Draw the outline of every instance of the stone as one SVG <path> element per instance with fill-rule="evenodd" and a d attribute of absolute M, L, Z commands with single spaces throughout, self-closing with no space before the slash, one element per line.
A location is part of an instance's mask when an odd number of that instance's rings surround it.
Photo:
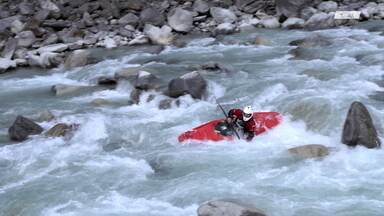
<path fill-rule="evenodd" d="M 168 109 L 170 109 L 172 106 L 172 101 L 174 100 L 170 99 L 164 99 L 160 101 L 159 104 L 159 109 L 163 110 Z"/>
<path fill-rule="evenodd" d="M 62 84 L 58 84 L 53 86 L 52 85 L 51 91 L 57 96 L 63 96 L 78 93 L 89 89 L 93 86 L 80 86 L 70 85 Z"/>
<path fill-rule="evenodd" d="M 8 59 L 9 58 L 0 58 L 0 74 L 3 73 L 12 68 L 15 68 L 16 66 L 16 61 Z"/>
<path fill-rule="evenodd" d="M 25 59 L 19 59 L 18 58 L 14 59 L 15 62 L 17 67 L 20 66 L 24 66 L 22 67 L 27 66 L 28 66 L 28 61 Z"/>
<path fill-rule="evenodd" d="M 46 110 L 40 113 L 38 118 L 37 119 L 38 122 L 48 122 L 53 120 L 54 118 L 55 120 L 55 117 L 50 111 Z"/>
<path fill-rule="evenodd" d="M 36 66 L 44 68 L 49 68 L 57 66 L 62 63 L 62 55 L 58 53 L 50 52 L 47 52 L 43 53 L 39 54 L 41 55 L 36 55 L 32 53 L 28 53 L 28 64 L 31 66 Z"/>
<path fill-rule="evenodd" d="M 206 1 L 202 0 L 198 0 L 194 1 L 193 7 L 193 11 L 200 13 L 200 14 L 204 14 L 208 12 L 210 8 L 208 3 Z"/>
<path fill-rule="evenodd" d="M 25 25 L 19 20 L 16 20 L 12 22 L 11 25 L 11 32 L 15 34 L 17 34 L 22 31 L 23 31 Z"/>
<path fill-rule="evenodd" d="M 131 105 L 134 104 L 139 104 L 140 100 L 140 97 L 143 91 L 139 89 L 134 88 L 131 93 L 130 96 L 129 104 Z"/>
<path fill-rule="evenodd" d="M 64 65 L 67 68 L 73 68 L 87 65 L 89 62 L 89 58 L 90 54 L 89 51 L 85 50 L 76 50 L 69 54 L 65 60 Z"/>
<path fill-rule="evenodd" d="M 35 135 L 40 134 L 43 132 L 43 128 L 31 120 L 25 117 L 19 115 L 16 119 L 11 127 L 9 128 L 8 133 L 10 139 L 14 141 L 19 141 L 19 142 L 23 141 L 27 139 L 29 135 Z"/>
<path fill-rule="evenodd" d="M 304 48 L 319 47 L 324 47 L 332 45 L 332 42 L 330 38 L 317 34 L 312 36 L 311 36 L 301 39 L 295 40 L 290 42 L 289 45 L 293 46 L 306 47 Z"/>
<path fill-rule="evenodd" d="M 128 9 L 137 10 L 137 11 L 142 9 L 145 5 L 145 2 L 141 0 L 126 0 L 122 2 L 120 2 L 120 7 L 123 9 Z"/>
<path fill-rule="evenodd" d="M 116 86 L 117 84 L 117 80 L 115 77 L 103 76 L 102 76 L 97 78 L 97 83 L 98 85 L 107 86 Z"/>
<path fill-rule="evenodd" d="M 314 3 L 314 1 L 312 0 L 275 0 L 276 7 L 277 13 L 283 15 L 286 17 L 298 17 L 300 11 L 304 8 Z"/>
<path fill-rule="evenodd" d="M 219 24 L 224 23 L 232 23 L 236 21 L 237 19 L 237 17 L 231 10 L 218 7 L 213 7 L 210 9 L 210 13 L 213 18 L 215 21 L 215 22 Z"/>
<path fill-rule="evenodd" d="M 56 13 L 60 12 L 60 9 L 56 4 L 49 0 L 39 0 L 40 5 L 41 9 L 49 11 L 56 12 Z"/>
<path fill-rule="evenodd" d="M 285 21 L 284 22 L 282 25 L 283 28 L 292 29 L 294 29 L 303 28 L 305 23 L 305 20 L 299 18 L 291 17 L 289 18 Z"/>
<path fill-rule="evenodd" d="M 350 146 L 354 147 L 358 145 L 362 145 L 368 148 L 378 148 L 381 146 L 381 142 L 377 134 L 376 130 L 369 112 L 365 106 L 360 102 L 355 101 L 351 105 L 348 112 L 343 128 L 342 139 L 342 143 Z"/>
<path fill-rule="evenodd" d="M 53 44 L 41 47 L 36 51 L 41 54 L 43 53 L 50 52 L 62 52 L 68 49 L 69 45 L 67 44 L 59 43 L 57 44 Z"/>
<path fill-rule="evenodd" d="M 315 144 L 312 144 L 308 145 L 300 146 L 288 149 L 289 152 L 295 155 L 305 158 L 312 158 L 323 157 L 329 155 L 329 150 L 326 146 Z"/>
<path fill-rule="evenodd" d="M 173 28 L 175 31 L 180 32 L 189 32 L 193 27 L 193 16 L 192 12 L 185 10 L 179 7 L 174 9 L 168 13 L 168 22 L 169 26 Z"/>
<path fill-rule="evenodd" d="M 122 25 L 129 25 L 136 26 L 139 22 L 139 17 L 132 13 L 129 13 L 125 15 L 118 20 L 118 23 Z"/>
<path fill-rule="evenodd" d="M 172 28 L 169 28 L 171 27 L 165 25 L 161 28 L 154 26 L 150 24 L 146 24 L 144 29 L 144 33 L 146 34 L 153 44 L 164 45 L 170 45 L 172 42 L 174 37 L 172 33 Z"/>
<path fill-rule="evenodd" d="M 1 57 L 8 59 L 12 59 L 12 58 L 14 54 L 18 43 L 16 39 L 12 38 L 9 38 L 5 44 L 5 45 L 2 52 L 1 53 Z"/>
<path fill-rule="evenodd" d="M 136 76 L 134 83 L 134 86 L 136 89 L 145 90 L 155 89 L 160 87 L 160 79 L 156 76 L 146 71 L 139 71 Z"/>
<path fill-rule="evenodd" d="M 253 14 L 260 10 L 264 10 L 265 9 L 269 6 L 274 6 L 274 2 L 272 1 L 268 1 L 262 0 L 264 1 L 256 0 L 235 0 L 235 4 L 239 10 L 244 11 L 244 12 L 249 14 Z"/>
<path fill-rule="evenodd" d="M 280 26 L 279 20 L 275 17 L 271 16 L 266 16 L 268 17 L 263 17 L 260 21 L 260 23 L 263 27 L 268 28 L 279 28 Z"/>
<path fill-rule="evenodd" d="M 23 15 L 33 15 L 35 11 L 35 10 L 33 2 L 31 3 L 24 1 L 22 3 L 18 4 L 19 12 Z"/>
<path fill-rule="evenodd" d="M 98 99 L 95 99 L 91 101 L 91 105 L 96 106 L 103 106 L 111 104 L 111 102 L 105 99 L 100 98 L 96 98 Z"/>
<path fill-rule="evenodd" d="M 148 24 L 156 26 L 161 26 L 165 23 L 165 19 L 162 12 L 152 7 L 149 7 L 141 11 L 140 16 L 141 23 L 148 25 Z"/>
<path fill-rule="evenodd" d="M 130 41 L 129 41 L 128 45 L 132 46 L 137 45 L 141 45 L 150 43 L 149 42 L 149 40 L 147 36 L 143 35 L 140 35 L 136 37 Z"/>
<path fill-rule="evenodd" d="M 330 12 L 335 12 L 337 10 L 338 6 L 338 4 L 336 2 L 332 1 L 326 1 L 322 2 L 316 7 L 320 10 L 327 13 Z"/>
<path fill-rule="evenodd" d="M 53 34 L 48 35 L 48 37 L 44 40 L 42 44 L 44 45 L 48 45 L 57 43 L 59 39 L 56 33 L 51 33 Z"/>
<path fill-rule="evenodd" d="M 12 16 L 1 19 L 0 20 L 0 32 L 4 32 L 6 29 L 11 27 L 12 23 L 16 20 L 20 20 L 21 17 L 18 15 L 14 16 Z"/>
<path fill-rule="evenodd" d="M 221 24 L 220 24 L 215 28 L 214 33 L 216 35 L 225 35 L 234 33 L 236 29 L 236 26 L 234 24 L 228 23 L 223 23 Z"/>
<path fill-rule="evenodd" d="M 52 28 L 56 30 L 60 30 L 66 28 L 68 28 L 72 26 L 72 23 L 70 21 L 64 20 L 55 20 L 49 19 L 51 20 L 45 20 L 42 22 L 42 26 L 44 27 L 48 27 Z"/>
<path fill-rule="evenodd" d="M 312 30 L 329 28 L 335 26 L 334 13 L 329 13 L 329 14 L 322 12 L 321 13 L 317 13 L 315 14 L 307 20 L 305 24 L 305 28 Z"/>
<path fill-rule="evenodd" d="M 63 123 L 59 123 L 47 131 L 45 134 L 48 137 L 62 137 L 66 135 L 72 128 L 71 126 Z"/>
<path fill-rule="evenodd" d="M 33 32 L 31 31 L 24 31 L 17 34 L 16 38 L 18 41 L 18 46 L 23 47 L 30 47 L 36 40 L 36 38 Z"/>
<path fill-rule="evenodd" d="M 305 20 L 307 20 L 311 17 L 318 12 L 315 8 L 311 7 L 308 7 L 304 8 L 304 9 L 300 11 L 300 15 L 299 17 Z"/>
<path fill-rule="evenodd" d="M 168 85 L 168 90 L 167 94 L 171 97 L 176 98 L 186 94 L 190 94 L 193 98 L 198 99 L 202 99 L 203 95 L 206 93 L 207 83 L 200 73 L 196 71 L 195 71 L 183 75 L 183 76 L 171 80 Z"/>
<path fill-rule="evenodd" d="M 203 205 L 200 205 L 197 211 L 198 216 L 266 216 L 266 214 L 261 210 L 260 209 L 247 207 L 234 202 L 218 200 L 213 200 L 215 201 L 211 201 L 201 204 Z"/>

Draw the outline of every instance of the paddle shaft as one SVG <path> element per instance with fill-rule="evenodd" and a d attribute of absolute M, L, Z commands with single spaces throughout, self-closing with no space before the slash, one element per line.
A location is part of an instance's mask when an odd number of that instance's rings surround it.
<path fill-rule="evenodd" d="M 227 114 L 221 105 L 216 100 L 216 102 L 222 111 L 224 115 L 226 118 L 227 120 L 228 116 Z M 236 135 L 239 140 L 240 138 L 240 137 L 236 130 L 233 126 L 232 124 L 229 124 L 230 127 Z"/>

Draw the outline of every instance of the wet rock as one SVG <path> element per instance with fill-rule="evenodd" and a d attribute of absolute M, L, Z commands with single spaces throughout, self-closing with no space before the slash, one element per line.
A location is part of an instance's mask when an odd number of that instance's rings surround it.
<path fill-rule="evenodd" d="M 54 119 L 55 119 L 55 117 L 50 111 L 46 110 L 40 113 L 38 118 L 37 119 L 38 122 L 46 122 L 44 121 L 48 122 Z"/>
<path fill-rule="evenodd" d="M 91 89 L 92 86 L 78 86 L 72 85 L 60 84 L 56 84 L 58 85 L 54 85 L 51 90 L 57 96 L 62 96 L 79 93 L 86 91 Z"/>
<path fill-rule="evenodd" d="M 293 57 L 289 59 L 291 60 L 293 59 L 298 60 L 307 60 L 322 59 L 326 60 L 325 56 L 320 53 L 319 50 L 302 47 L 298 47 L 289 51 L 289 54 L 293 55 Z"/>
<path fill-rule="evenodd" d="M 186 94 L 190 94 L 193 98 L 197 99 L 201 99 L 205 93 L 206 91 L 207 84 L 205 80 L 201 75 L 199 72 L 195 71 L 196 72 L 191 72 L 184 75 L 178 78 L 174 79 L 171 80 L 168 86 L 168 90 L 167 94 L 171 97 L 176 98 Z"/>
<path fill-rule="evenodd" d="M 312 144 L 308 145 L 300 146 L 288 149 L 289 152 L 295 155 L 305 158 L 312 158 L 323 157 L 329 155 L 329 150 L 326 146 L 315 144 Z"/>
<path fill-rule="evenodd" d="M 338 6 L 338 4 L 336 2 L 332 1 L 325 1 L 321 3 L 316 7 L 320 10 L 327 13 L 329 12 L 333 12 L 337 10 Z"/>
<path fill-rule="evenodd" d="M 36 66 L 44 68 L 49 68 L 57 66 L 62 63 L 62 55 L 58 53 L 50 52 L 46 52 L 39 55 L 34 55 L 36 54 L 30 53 L 28 55 L 28 64 L 31 66 Z"/>
<path fill-rule="evenodd" d="M 304 8 L 312 4 L 315 1 L 309 0 L 275 0 L 276 8 L 278 14 L 281 14 L 285 16 L 286 17 L 298 17 L 300 11 Z"/>
<path fill-rule="evenodd" d="M 259 209 L 246 207 L 237 203 L 233 202 L 217 200 L 218 201 L 211 201 L 204 203 L 203 204 L 199 206 L 198 211 L 197 209 L 198 216 L 266 216 L 266 215 L 263 211 Z"/>
<path fill-rule="evenodd" d="M 236 26 L 234 24 L 228 23 L 223 23 L 221 24 L 220 24 L 216 27 L 214 31 L 214 35 L 225 35 L 234 33 L 236 29 Z"/>
<path fill-rule="evenodd" d="M 379 140 L 374 124 L 371 117 L 366 107 L 360 102 L 353 102 L 350 107 L 347 116 L 346 120 L 344 124 L 342 136 L 342 143 L 346 144 L 346 145 L 354 147 L 357 145 L 362 145 L 368 148 L 377 148 L 381 146 L 380 138 Z"/>
<path fill-rule="evenodd" d="M 329 13 L 329 14 L 322 12 L 321 13 L 317 13 L 312 16 L 307 20 L 305 24 L 305 28 L 312 30 L 328 28 L 333 27 L 335 26 L 334 13 Z"/>
<path fill-rule="evenodd" d="M 174 100 L 170 99 L 163 99 L 165 100 L 161 100 L 159 104 L 159 109 L 163 110 L 168 109 L 170 109 L 172 105 L 172 101 Z"/>
<path fill-rule="evenodd" d="M 332 45 L 332 42 L 330 38 L 320 35 L 313 35 L 315 36 L 311 36 L 301 39 L 295 40 L 290 42 L 289 45 L 293 46 L 306 47 L 304 48 L 319 47 L 324 47 Z"/>
<path fill-rule="evenodd" d="M 59 123 L 47 131 L 45 134 L 48 137 L 62 137 L 66 135 L 71 129 L 72 127 L 69 125 L 63 123 Z"/>
<path fill-rule="evenodd" d="M 224 23 L 232 23 L 236 21 L 237 19 L 236 15 L 231 11 L 231 10 L 218 7 L 213 7 L 210 9 L 210 13 L 211 15 L 215 21 L 215 22 L 219 24 Z"/>
<path fill-rule="evenodd" d="M 85 50 L 76 50 L 67 56 L 64 65 L 66 68 L 71 68 L 83 66 L 87 65 L 89 61 L 89 57 L 90 55 L 89 51 Z"/>
<path fill-rule="evenodd" d="M 209 62 L 200 66 L 202 70 L 213 71 L 218 71 L 226 73 L 230 73 L 234 71 L 234 69 L 230 66 L 225 65 L 220 63 L 214 62 Z"/>
<path fill-rule="evenodd" d="M 100 98 L 96 98 L 98 99 L 95 99 L 91 101 L 91 105 L 96 106 L 102 106 L 111 104 L 111 102 L 105 99 Z"/>
<path fill-rule="evenodd" d="M 135 83 L 134 81 L 134 86 L 136 89 L 145 90 L 155 89 L 159 88 L 161 84 L 159 83 L 161 82 L 159 78 L 156 76 L 148 72 L 144 71 L 139 71 L 136 76 Z"/>
<path fill-rule="evenodd" d="M 376 14 L 379 12 L 378 7 L 378 6 L 375 2 L 372 2 L 368 3 L 368 4 L 363 7 L 365 8 L 360 9 L 361 13 L 361 16 L 366 19 L 370 19 L 371 18 Z"/>
<path fill-rule="evenodd" d="M 263 27 L 268 28 L 279 28 L 280 26 L 279 20 L 276 17 L 268 16 L 269 17 L 265 17 L 260 20 L 260 23 Z"/>
<path fill-rule="evenodd" d="M 183 8 L 178 7 L 169 12 L 168 17 L 168 22 L 169 26 L 173 28 L 175 31 L 182 32 L 189 32 L 193 27 L 193 16 L 192 12 L 182 9 Z"/>
<path fill-rule="evenodd" d="M 139 22 L 139 16 L 138 18 L 135 14 L 131 13 L 129 13 L 125 15 L 118 20 L 118 23 L 122 25 L 129 25 L 136 26 Z"/>
<path fill-rule="evenodd" d="M 16 66 L 16 61 L 8 59 L 9 58 L 0 58 L 0 74 L 3 73 L 12 68 L 15 68 Z"/>
<path fill-rule="evenodd" d="M 12 126 L 9 128 L 8 133 L 10 139 L 14 141 L 19 141 L 19 142 L 23 141 L 27 139 L 29 135 L 33 135 L 40 134 L 43 132 L 43 128 L 31 120 L 22 116 L 17 116 L 17 117 Z"/>
<path fill-rule="evenodd" d="M 103 76 L 102 76 L 97 78 L 97 83 L 98 85 L 109 86 L 116 86 L 117 84 L 117 80 L 115 77 Z"/>
<path fill-rule="evenodd" d="M 148 24 L 146 26 L 145 24 L 144 32 L 149 38 L 153 44 L 164 45 L 169 45 L 171 44 L 173 39 L 172 28 L 169 28 L 171 27 L 165 25 L 161 28 Z"/>
<path fill-rule="evenodd" d="M 148 25 L 148 24 L 156 26 L 161 26 L 165 23 L 165 19 L 162 12 L 157 9 L 152 7 L 149 7 L 141 11 L 140 16 L 141 23 Z"/>
<path fill-rule="evenodd" d="M 1 54 L 1 57 L 9 59 L 13 59 L 12 58 L 15 52 L 17 45 L 17 40 L 12 38 L 9 38 L 5 44 L 5 48 L 4 46 L 3 50 Z"/>
<path fill-rule="evenodd" d="M 193 10 L 199 13 L 204 14 L 208 12 L 209 10 L 209 5 L 206 1 L 202 0 L 195 0 L 193 6 Z"/>
<path fill-rule="evenodd" d="M 130 105 L 135 104 L 139 104 L 140 100 L 140 97 L 143 91 L 144 90 L 136 89 L 137 88 L 133 89 L 130 95 L 129 105 L 130 103 Z"/>
<path fill-rule="evenodd" d="M 33 32 L 31 31 L 22 31 L 24 32 L 20 32 L 16 37 L 18 41 L 18 46 L 23 47 L 30 47 L 36 40 L 36 38 Z"/>
<path fill-rule="evenodd" d="M 291 17 L 289 18 L 285 21 L 284 22 L 282 25 L 283 28 L 292 29 L 303 28 L 305 23 L 305 20 L 299 18 Z"/>

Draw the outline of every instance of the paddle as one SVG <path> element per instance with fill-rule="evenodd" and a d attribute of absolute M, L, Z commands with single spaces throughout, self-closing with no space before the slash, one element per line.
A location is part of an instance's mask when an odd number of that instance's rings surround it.
<path fill-rule="evenodd" d="M 229 124 L 229 126 L 233 131 L 236 135 L 239 140 L 240 138 L 240 137 L 236 130 L 233 126 L 233 124 Z M 227 119 L 228 118 L 227 114 L 223 108 L 220 104 L 220 103 L 217 102 L 217 99 L 216 102 L 222 111 L 224 115 L 226 118 Z"/>

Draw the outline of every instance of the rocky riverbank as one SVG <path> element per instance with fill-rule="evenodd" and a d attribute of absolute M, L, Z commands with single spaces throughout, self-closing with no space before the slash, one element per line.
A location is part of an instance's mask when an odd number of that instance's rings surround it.
<path fill-rule="evenodd" d="M 16 1 L 1 1 L 0 10 L 0 73 L 8 72 L 13 68 L 31 66 L 35 67 L 50 68 L 62 65 L 68 68 L 84 65 L 88 63 L 88 52 L 81 50 L 92 47 L 99 47 L 112 48 L 120 46 L 131 46 L 143 44 L 173 45 L 180 35 L 205 32 L 214 36 L 257 28 L 295 28 L 314 29 L 329 28 L 344 25 L 352 25 L 364 20 L 384 18 L 384 1 L 355 1 L 351 0 L 337 1 L 325 1 L 291 0 L 287 1 L 277 0 L 245 0 L 207 1 L 203 0 L 191 1 L 149 1 L 131 0 L 127 1 L 111 0 L 102 0 L 98 1 L 88 0 L 75 1 L 65 0 L 55 0 L 23 1 Z M 362 12 L 359 20 L 334 20 L 336 10 L 357 10 Z"/>

